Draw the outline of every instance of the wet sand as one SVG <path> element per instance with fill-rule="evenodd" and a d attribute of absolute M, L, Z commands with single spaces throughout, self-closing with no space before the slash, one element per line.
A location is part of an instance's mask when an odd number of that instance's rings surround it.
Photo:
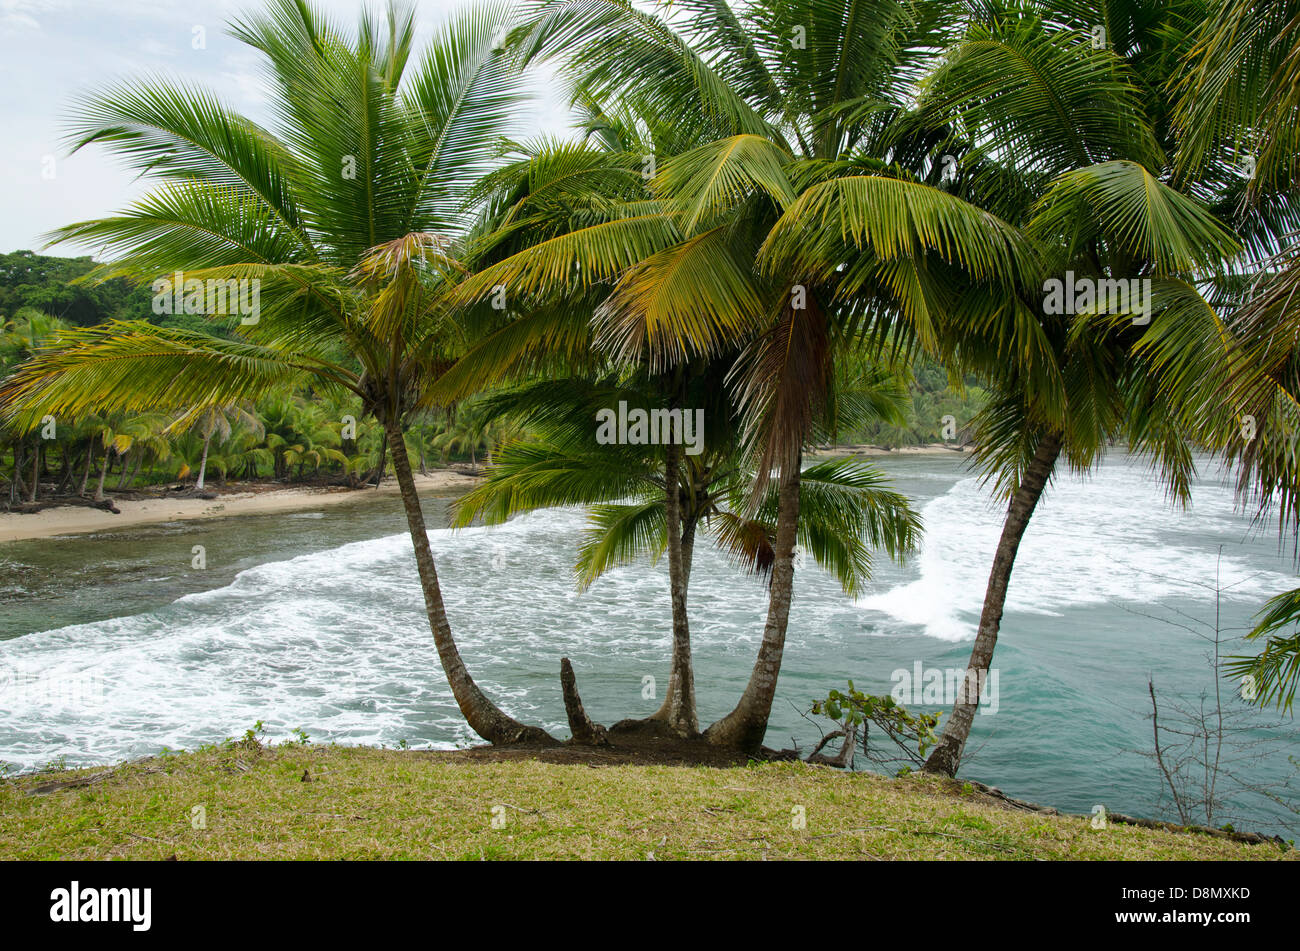
<path fill-rule="evenodd" d="M 79 505 L 60 506 L 29 514 L 0 513 L 0 543 L 73 534 L 100 532 L 182 520 L 277 513 L 359 500 L 366 496 L 398 494 L 396 481 L 389 477 L 379 488 L 370 487 L 362 489 L 297 487 L 267 489 L 264 485 L 208 487 L 219 495 L 216 499 L 179 498 L 113 499 L 121 514 Z M 415 475 L 417 486 L 421 491 L 469 488 L 479 478 L 454 470 L 440 470 L 426 475 Z"/>

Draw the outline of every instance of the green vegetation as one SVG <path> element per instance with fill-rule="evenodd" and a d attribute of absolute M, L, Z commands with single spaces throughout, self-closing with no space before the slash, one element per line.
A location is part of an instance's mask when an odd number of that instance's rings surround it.
<path fill-rule="evenodd" d="M 29 309 L 53 316 L 74 326 L 88 327 L 109 321 L 146 317 L 150 311 L 148 289 L 124 278 L 101 281 L 85 281 L 97 265 L 90 257 L 66 258 L 40 255 L 24 250 L 0 255 L 0 327 L 19 320 L 23 310 Z"/>
<path fill-rule="evenodd" d="M 157 477 L 339 477 L 356 483 L 391 466 L 400 487 L 434 647 L 463 716 L 489 742 L 559 745 L 539 727 L 518 722 L 479 689 L 460 655 L 446 612 L 411 465 L 454 452 L 490 462 L 488 481 L 460 504 L 460 525 L 560 503 L 590 506 L 594 525 L 578 558 L 582 581 L 645 552 L 667 560 L 673 621 L 671 678 L 663 708 L 647 721 L 620 725 L 743 755 L 761 749 L 781 669 L 798 557 L 806 549 L 854 592 L 880 552 L 902 559 L 917 546 L 916 515 L 867 459 L 804 468 L 805 453 L 836 440 L 905 444 L 941 440 L 945 416 L 1007 509 L 968 670 L 990 669 L 1019 546 L 1045 488 L 1064 470 L 1091 472 L 1116 444 L 1148 460 L 1175 500 L 1186 503 L 1198 451 L 1237 465 L 1242 501 L 1278 506 L 1280 531 L 1300 532 L 1297 266 L 1300 4 L 1238 1 L 879 0 L 865 7 L 845 0 L 691 0 L 647 9 L 622 0 L 556 0 L 471 6 L 437 30 L 419 56 L 412 8 L 396 3 L 345 31 L 299 0 L 270 0 L 230 28 L 267 66 L 277 120 L 266 129 L 201 90 L 162 79 L 132 80 L 79 101 L 70 118 L 73 147 L 105 146 L 150 180 L 152 191 L 122 214 L 60 228 L 51 238 L 105 248 L 109 259 L 89 272 L 19 259 L 6 290 L 16 305 L 0 396 L 12 500 L 37 501 L 48 472 L 81 495 L 98 464 L 97 500 L 115 462 L 121 487 Z M 747 685 L 731 711 L 709 726 L 697 722 L 687 602 L 697 526 L 766 582 L 766 621 Z M 853 695 L 827 701 L 845 728 L 886 721 L 927 751 L 923 770 L 956 774 L 977 706 L 968 697 L 938 726 Z M 251 317 L 198 302 L 168 323 L 129 310 L 153 280 L 180 272 L 195 282 L 256 282 L 260 310 Z M 579 139 L 509 140 L 528 71 L 546 63 L 569 85 Z M 1283 706 L 1300 678 L 1292 603 L 1279 602 L 1259 630 L 1269 649 L 1240 666 Z M 603 439 L 594 420 L 624 404 L 701 421 L 702 439 Z M 573 734 L 597 739 L 569 669 L 563 686 Z M 126 279 L 61 323 L 73 290 Z"/>
<path fill-rule="evenodd" d="M 916 774 L 899 780 L 791 763 L 732 768 L 547 763 L 535 759 L 489 760 L 473 754 L 291 745 L 264 748 L 242 741 L 226 747 L 135 762 L 112 769 L 50 772 L 0 782 L 0 857 L 26 859 L 503 859 L 924 859 L 1295 860 L 1300 853 L 1271 844 L 1250 845 L 1212 836 L 1109 824 L 1098 830 L 1088 818 L 1017 811 L 947 780 Z"/>
<path fill-rule="evenodd" d="M 955 385 L 939 363 L 920 354 L 907 370 L 906 377 L 907 402 L 900 422 L 892 423 L 885 420 L 876 420 L 853 426 L 843 426 L 833 437 L 834 442 L 847 445 L 876 445 L 891 449 L 944 442 L 954 445 L 966 445 L 971 439 L 971 423 L 979 417 L 987 399 L 987 393 L 973 373 Z M 955 432 L 952 436 L 944 434 L 944 419 L 951 415 Z"/>

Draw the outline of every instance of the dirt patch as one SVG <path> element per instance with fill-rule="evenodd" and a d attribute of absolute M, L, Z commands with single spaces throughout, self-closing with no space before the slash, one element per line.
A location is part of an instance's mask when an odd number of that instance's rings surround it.
<path fill-rule="evenodd" d="M 745 765 L 756 757 L 710 744 L 703 740 L 682 738 L 640 721 L 624 721 L 609 727 L 609 744 L 597 746 L 565 743 L 556 747 L 532 744 L 488 745 L 458 751 L 428 751 L 426 755 L 468 762 L 498 762 L 533 760 L 546 763 L 590 766 L 645 765 L 732 767 Z"/>

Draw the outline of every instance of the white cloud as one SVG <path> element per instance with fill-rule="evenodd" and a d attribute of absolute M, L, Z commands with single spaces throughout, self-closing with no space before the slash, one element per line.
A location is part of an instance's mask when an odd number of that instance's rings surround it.
<path fill-rule="evenodd" d="M 5 126 L 0 142 L 0 251 L 39 247 L 38 235 L 72 222 L 104 216 L 129 204 L 146 191 L 149 183 L 138 181 L 105 150 L 93 147 L 69 158 L 63 139 L 69 103 L 76 95 L 141 73 L 162 72 L 210 88 L 234 107 L 265 123 L 273 122 L 258 54 L 225 35 L 225 24 L 235 15 L 261 6 L 257 0 L 0 0 L 0 62 L 5 63 L 6 81 L 0 84 L 0 114 Z M 563 132 L 568 123 L 556 82 L 543 75 L 538 79 L 539 100 L 525 110 L 519 130 L 524 135 Z M 417 50 L 441 20 L 462 5 L 462 0 L 420 0 L 417 6 Z M 362 5 L 356 0 L 314 0 L 342 26 L 353 23 Z M 41 178 L 43 155 L 57 155 L 56 178 Z M 206 49 L 193 49 L 193 26 L 206 29 Z M 52 253 L 75 254 L 96 250 L 57 246 Z"/>

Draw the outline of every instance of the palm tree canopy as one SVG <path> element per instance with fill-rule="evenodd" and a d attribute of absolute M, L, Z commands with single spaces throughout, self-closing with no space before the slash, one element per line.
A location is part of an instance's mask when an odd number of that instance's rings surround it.
<path fill-rule="evenodd" d="M 425 376 L 434 375 L 458 337 L 437 296 L 459 272 L 453 249 L 470 228 L 464 209 L 474 177 L 492 167 L 495 146 L 523 98 L 523 77 L 508 68 L 496 45 L 511 16 L 505 5 L 486 3 L 469 8 L 438 28 L 422 57 L 414 56 L 414 7 L 392 0 L 381 23 L 365 11 L 353 32 L 345 31 L 305 0 L 271 0 L 265 9 L 232 22 L 230 34 L 259 52 L 275 94 L 276 124 L 266 129 L 232 110 L 203 89 L 158 75 L 132 80 L 83 97 L 75 108 L 68 139 L 75 150 L 100 143 L 158 185 L 146 197 L 113 217 L 73 224 L 50 234 L 50 240 L 92 243 L 113 258 L 95 276 L 126 275 L 146 282 L 181 271 L 186 279 L 259 281 L 261 308 L 252 322 L 220 313 L 212 318 L 233 324 L 233 342 L 132 321 L 84 332 L 59 354 L 41 354 L 9 382 L 1 399 L 9 415 L 55 409 L 74 413 L 94 406 L 135 409 L 228 404 L 310 379 L 319 387 L 350 390 L 375 411 L 404 413 L 420 400 Z"/>

